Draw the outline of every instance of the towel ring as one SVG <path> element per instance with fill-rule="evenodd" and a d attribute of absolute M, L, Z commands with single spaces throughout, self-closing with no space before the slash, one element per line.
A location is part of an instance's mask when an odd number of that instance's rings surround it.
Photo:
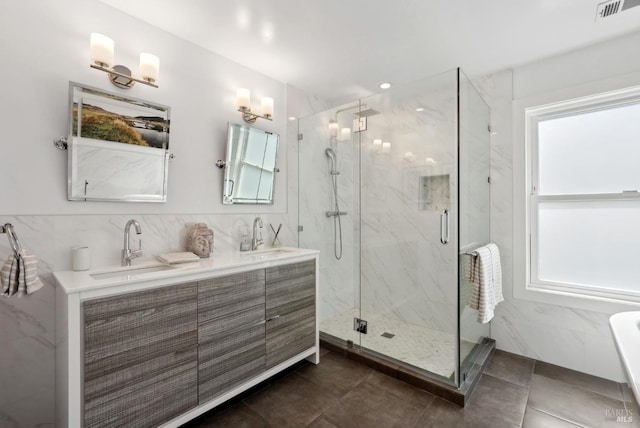
<path fill-rule="evenodd" d="M 5 231 L 8 237 L 10 245 L 13 250 L 15 255 L 17 256 L 20 251 L 22 250 L 22 246 L 15 232 L 13 225 L 9 223 L 8 223 L 4 225 Z"/>

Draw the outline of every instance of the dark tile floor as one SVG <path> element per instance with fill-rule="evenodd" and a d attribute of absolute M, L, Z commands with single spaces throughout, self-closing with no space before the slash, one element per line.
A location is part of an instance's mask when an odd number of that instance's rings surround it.
<path fill-rule="evenodd" d="M 183 427 L 206 427 L 295 427 L 324 428 L 379 427 L 533 427 L 551 428 L 574 427 L 640 427 L 640 411 L 627 386 L 560 367 L 500 351 L 496 351 L 480 380 L 467 406 L 463 408 L 334 353 L 322 350 L 320 365 L 301 363 L 287 373 L 271 380 L 237 399 L 205 414 Z"/>

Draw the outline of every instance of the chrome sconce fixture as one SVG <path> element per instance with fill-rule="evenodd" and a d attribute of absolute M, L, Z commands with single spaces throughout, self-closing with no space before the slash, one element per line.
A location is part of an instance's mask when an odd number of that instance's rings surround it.
<path fill-rule="evenodd" d="M 267 97 L 262 97 L 261 102 L 262 116 L 252 112 L 250 105 L 250 90 L 243 88 L 237 89 L 237 94 L 236 98 L 238 110 L 242 115 L 243 120 L 248 123 L 254 123 L 258 118 L 262 118 L 271 121 L 272 119 L 274 108 L 274 102 L 273 98 Z"/>
<path fill-rule="evenodd" d="M 339 129 L 339 125 L 336 121 L 332 120 L 328 124 L 330 140 L 332 142 L 337 142 L 337 138 Z"/>
<path fill-rule="evenodd" d="M 112 84 L 118 87 L 127 89 L 132 87 L 136 82 L 158 88 L 157 84 L 159 73 L 159 58 L 149 53 L 140 53 L 140 72 L 141 78 L 134 77 L 130 69 L 123 65 L 112 65 L 114 61 L 114 41 L 108 37 L 97 33 L 91 33 L 90 54 L 91 62 L 90 67 L 108 73 L 108 77 Z"/>

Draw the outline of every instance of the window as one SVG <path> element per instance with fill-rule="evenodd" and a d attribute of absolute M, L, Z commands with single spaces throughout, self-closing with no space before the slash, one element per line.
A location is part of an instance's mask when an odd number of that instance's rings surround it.
<path fill-rule="evenodd" d="M 529 235 L 529 289 L 552 290 L 578 295 L 611 299 L 627 302 L 640 302 L 640 197 L 640 87 L 590 97 L 526 109 L 526 126 L 530 147 Z"/>

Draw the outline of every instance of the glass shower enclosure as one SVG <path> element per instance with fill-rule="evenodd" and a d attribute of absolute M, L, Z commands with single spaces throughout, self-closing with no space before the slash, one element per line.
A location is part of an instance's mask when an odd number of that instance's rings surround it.
<path fill-rule="evenodd" d="M 489 242 L 490 182 L 489 133 L 490 109 L 462 72 L 457 69 L 330 109 L 299 120 L 299 226 L 299 247 L 320 249 L 320 328 L 323 339 L 339 342 L 459 388 L 474 368 L 476 354 L 490 333 L 489 325 L 476 322 L 477 312 L 468 305 L 474 285 L 467 280 L 470 254 L 474 249 Z"/>

